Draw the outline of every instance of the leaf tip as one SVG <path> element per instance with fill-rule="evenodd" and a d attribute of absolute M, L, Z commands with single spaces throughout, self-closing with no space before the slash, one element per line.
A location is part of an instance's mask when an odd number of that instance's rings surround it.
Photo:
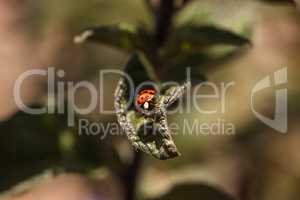
<path fill-rule="evenodd" d="M 85 31 L 79 35 L 74 37 L 74 43 L 77 44 L 81 44 L 85 42 L 87 42 L 85 41 L 94 34 L 94 31 L 90 30 L 87 30 Z"/>

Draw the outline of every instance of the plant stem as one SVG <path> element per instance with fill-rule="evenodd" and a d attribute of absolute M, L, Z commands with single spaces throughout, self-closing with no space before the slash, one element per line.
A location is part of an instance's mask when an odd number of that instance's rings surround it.
<path fill-rule="evenodd" d="M 161 0 L 160 5 L 157 11 L 156 10 L 155 32 L 155 42 L 156 42 L 155 46 L 156 50 L 160 47 L 162 46 L 166 39 L 170 29 L 172 26 L 172 21 L 173 15 L 175 11 L 175 7 L 174 0 Z M 142 154 L 139 152 L 134 152 L 134 157 L 133 161 L 129 167 L 124 181 L 126 192 L 125 200 L 134 200 L 136 196 L 136 189 L 137 179 L 142 161 Z"/>
<path fill-rule="evenodd" d="M 174 0 L 161 0 L 159 8 L 156 13 L 156 20 L 155 33 L 156 45 L 158 49 L 161 45 L 162 46 L 166 39 L 170 29 L 172 25 L 172 19 L 175 9 Z"/>
<path fill-rule="evenodd" d="M 126 193 L 125 200 L 134 200 L 136 196 L 136 189 L 137 179 L 142 161 L 142 156 L 140 152 L 134 152 L 134 157 L 133 161 L 129 167 L 125 178 L 124 185 L 125 183 Z"/>

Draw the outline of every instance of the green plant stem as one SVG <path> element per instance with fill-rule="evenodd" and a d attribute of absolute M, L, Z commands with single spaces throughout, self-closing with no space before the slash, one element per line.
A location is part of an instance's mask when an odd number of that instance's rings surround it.
<path fill-rule="evenodd" d="M 124 183 L 126 190 L 125 200 L 135 200 L 136 198 L 136 188 L 138 176 L 141 164 L 142 164 L 142 156 L 140 152 L 136 152 L 135 150 L 134 154 L 134 158 L 133 161 L 129 167 L 125 179 Z"/>
<path fill-rule="evenodd" d="M 162 46 L 166 39 L 170 29 L 172 25 L 172 19 L 175 9 L 175 7 L 174 0 L 161 0 L 159 8 L 156 13 L 156 20 L 155 33 L 156 45 L 158 49 L 161 45 Z"/>

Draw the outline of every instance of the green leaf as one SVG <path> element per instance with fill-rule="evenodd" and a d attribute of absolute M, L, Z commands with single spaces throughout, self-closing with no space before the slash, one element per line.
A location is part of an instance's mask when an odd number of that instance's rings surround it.
<path fill-rule="evenodd" d="M 159 82 L 159 80 L 156 73 L 155 74 L 155 69 L 151 62 L 150 61 L 142 51 L 137 51 L 132 57 L 127 64 L 124 70 L 133 80 L 135 85 L 136 86 L 143 82 L 148 81 L 152 81 Z"/>
<path fill-rule="evenodd" d="M 246 38 L 240 35 L 234 33 L 228 30 L 223 29 L 212 26 L 204 26 L 189 25 L 178 28 L 173 34 L 171 34 L 169 39 L 166 45 L 166 53 L 169 54 L 193 53 L 196 51 L 202 51 L 209 47 L 217 45 L 221 45 L 240 46 L 250 44 L 250 41 Z"/>
<path fill-rule="evenodd" d="M 124 23 L 120 23 L 119 25 L 105 26 L 99 27 L 89 28 L 84 31 L 79 35 L 74 38 L 74 43 L 94 42 L 110 46 L 121 49 L 126 51 L 143 50 L 147 46 L 151 44 L 151 38 L 147 31 L 139 27 L 130 24 Z"/>

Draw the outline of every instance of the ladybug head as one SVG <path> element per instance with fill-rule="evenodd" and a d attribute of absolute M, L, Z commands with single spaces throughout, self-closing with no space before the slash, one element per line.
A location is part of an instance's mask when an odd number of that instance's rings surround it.
<path fill-rule="evenodd" d="M 136 101 L 137 105 L 141 107 L 146 110 L 148 110 L 153 106 L 154 102 L 155 95 L 156 93 L 154 89 L 144 89 L 140 91 L 137 96 Z"/>

